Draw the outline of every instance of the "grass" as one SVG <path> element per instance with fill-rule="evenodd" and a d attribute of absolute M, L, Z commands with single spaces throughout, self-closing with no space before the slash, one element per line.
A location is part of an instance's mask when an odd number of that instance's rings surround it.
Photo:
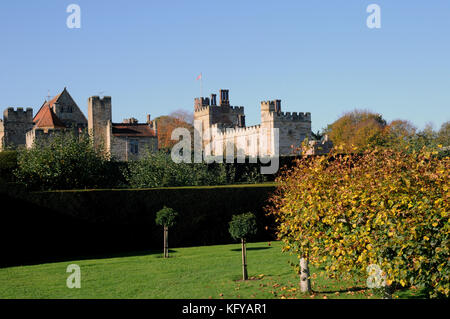
<path fill-rule="evenodd" d="M 123 256 L 26 266 L 14 267 L 0 269 L 0 298 L 166 298 L 195 299 L 202 298 L 259 298 L 263 299 L 276 298 L 378 298 L 380 294 L 365 288 L 362 282 L 339 282 L 319 277 L 313 280 L 313 295 L 303 295 L 298 290 L 298 278 L 289 264 L 293 257 L 285 253 L 281 253 L 281 244 L 277 242 L 248 243 L 248 269 L 250 280 L 241 282 L 241 255 L 240 244 L 184 248 L 175 248 L 170 251 L 170 258 L 164 260 L 160 251 L 141 252 L 133 256 Z M 71 264 L 78 264 L 81 269 L 81 288 L 68 289 L 65 282 L 70 273 L 66 273 L 66 267 Z M 394 293 L 402 298 L 414 298 L 414 291 L 409 290 Z M 312 274 L 317 270 L 312 269 Z"/>

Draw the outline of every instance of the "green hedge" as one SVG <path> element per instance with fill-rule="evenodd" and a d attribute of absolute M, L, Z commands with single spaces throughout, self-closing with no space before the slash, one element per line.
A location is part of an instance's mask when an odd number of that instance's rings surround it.
<path fill-rule="evenodd" d="M 228 231 L 228 224 L 232 215 L 251 211 L 255 213 L 261 227 L 259 239 L 267 237 L 268 233 L 263 230 L 268 221 L 263 208 L 275 187 L 267 185 L 249 185 L 247 186 L 194 187 L 124 190 L 61 191 L 44 192 L 34 193 L 29 196 L 33 202 L 61 213 L 89 223 L 102 224 L 110 224 L 143 227 L 149 232 L 147 238 L 151 237 L 157 243 L 155 247 L 159 247 L 160 241 L 160 228 L 155 223 L 156 212 L 162 209 L 165 204 L 179 212 L 179 219 L 177 225 L 171 230 L 171 246 L 200 245 L 226 243 L 232 241 Z"/>
<path fill-rule="evenodd" d="M 64 249 L 51 248 L 46 254 L 54 259 L 61 254 L 70 257 L 117 252 L 127 252 L 162 248 L 162 228 L 155 224 L 156 213 L 165 205 L 171 207 L 179 213 L 177 223 L 170 231 L 170 247 L 193 246 L 234 243 L 228 231 L 229 222 L 233 215 L 251 211 L 257 216 L 258 232 L 253 241 L 274 240 L 272 217 L 267 217 L 264 210 L 268 199 L 275 189 L 274 184 L 251 185 L 165 188 L 158 189 L 53 191 L 28 193 L 25 198 L 12 204 L 18 207 L 28 201 L 27 212 L 19 209 L 7 213 L 3 216 L 13 217 L 9 222 L 4 220 L 3 225 L 11 235 L 2 234 L 11 245 L 19 245 L 12 237 L 21 238 L 21 242 L 28 243 L 14 250 L 21 251 L 20 258 L 27 258 L 29 243 L 47 249 L 48 243 L 38 244 L 42 236 L 53 238 L 53 245 L 63 244 Z M 40 260 L 46 260 L 45 254 L 40 254 Z"/>

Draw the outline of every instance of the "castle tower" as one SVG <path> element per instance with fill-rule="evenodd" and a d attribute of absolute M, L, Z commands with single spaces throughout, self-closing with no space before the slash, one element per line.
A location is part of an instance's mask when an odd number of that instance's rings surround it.
<path fill-rule="evenodd" d="M 208 138 L 207 132 L 212 128 L 212 126 L 217 124 L 218 129 L 223 130 L 230 128 L 245 127 L 245 123 L 244 106 L 231 106 L 229 98 L 229 90 L 221 88 L 219 98 L 219 104 L 216 103 L 216 94 L 211 94 L 210 98 L 199 97 L 194 99 L 194 123 L 201 123 L 202 127 L 202 131 L 201 133 L 204 138 L 203 145 L 207 144 L 211 141 L 211 137 Z M 199 130 L 198 126 L 196 129 Z"/>
<path fill-rule="evenodd" d="M 310 137 L 311 131 L 311 113 L 283 112 L 281 110 L 281 100 L 274 100 L 272 101 L 265 101 L 261 102 L 261 128 L 270 133 L 272 129 L 278 129 L 279 135 L 279 153 L 283 155 L 298 154 L 302 142 L 305 138 Z M 268 138 L 272 139 L 273 138 L 272 134 L 267 133 Z"/>
<path fill-rule="evenodd" d="M 88 125 L 89 133 L 92 134 L 93 142 L 95 148 L 103 148 L 105 152 L 110 152 L 110 143 L 112 131 L 112 115 L 111 96 L 106 96 L 102 98 L 97 96 L 93 96 L 88 98 Z"/>
<path fill-rule="evenodd" d="M 26 145 L 26 133 L 33 128 L 33 109 L 31 108 L 24 109 L 19 107 L 16 111 L 11 107 L 5 110 L 3 114 L 3 121 L 0 121 L 0 148 L 10 147 L 14 147 L 13 148 Z"/>

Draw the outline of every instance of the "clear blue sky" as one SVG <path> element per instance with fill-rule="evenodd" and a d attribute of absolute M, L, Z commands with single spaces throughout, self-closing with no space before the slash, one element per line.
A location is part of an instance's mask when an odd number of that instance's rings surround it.
<path fill-rule="evenodd" d="M 321 129 L 338 118 L 343 112 L 357 108 L 364 108 L 380 113 L 388 120 L 400 118 L 409 120 L 420 128 L 431 121 L 437 129 L 445 121 L 450 120 L 450 0 L 423 1 L 419 0 L 374 1 L 352 0 L 264 1 L 240 0 L 217 1 L 213 0 L 157 1 L 48 0 L 34 1 L 0 1 L 0 110 L 10 106 L 32 107 L 37 111 L 48 93 L 55 95 L 66 86 L 82 110 L 87 114 L 87 98 L 102 91 L 112 97 L 114 122 L 133 116 L 144 122 L 147 112 L 154 117 L 179 109 L 192 110 L 194 97 L 200 95 L 199 81 L 195 80 L 199 72 L 204 73 L 203 92 L 205 96 L 222 88 L 230 89 L 231 105 L 245 106 L 248 125 L 259 124 L 260 101 L 281 98 L 283 111 L 311 112 L 313 130 Z M 366 27 L 367 7 L 371 2 L 381 6 L 381 29 L 370 29 Z M 68 29 L 66 8 L 71 2 L 81 6 L 81 29 Z"/>

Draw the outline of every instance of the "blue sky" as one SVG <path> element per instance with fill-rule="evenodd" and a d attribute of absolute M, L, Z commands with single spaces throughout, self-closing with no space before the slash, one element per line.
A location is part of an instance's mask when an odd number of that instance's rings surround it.
<path fill-rule="evenodd" d="M 400 118 L 409 120 L 420 128 L 430 121 L 437 128 L 450 117 L 450 0 L 423 1 L 302 0 L 288 1 L 240 0 L 216 1 L 212 0 L 158 1 L 49 0 L 33 1 L 0 1 L 0 110 L 9 107 L 33 107 L 36 112 L 48 94 L 55 95 L 66 86 L 82 110 L 87 114 L 87 98 L 100 92 L 112 96 L 114 122 L 133 116 L 144 122 L 147 112 L 154 117 L 180 109 L 193 110 L 193 98 L 200 95 L 200 83 L 194 79 L 203 72 L 203 92 L 205 96 L 222 88 L 229 89 L 231 105 L 245 106 L 247 125 L 259 124 L 260 101 L 281 98 L 283 111 L 311 112 L 313 130 L 322 129 L 345 112 L 359 107 L 381 113 L 388 121 Z M 71 2 L 81 6 L 81 29 L 70 29 L 66 27 L 67 7 Z M 381 29 L 370 29 L 366 26 L 367 6 L 376 2 L 381 8 Z"/>

